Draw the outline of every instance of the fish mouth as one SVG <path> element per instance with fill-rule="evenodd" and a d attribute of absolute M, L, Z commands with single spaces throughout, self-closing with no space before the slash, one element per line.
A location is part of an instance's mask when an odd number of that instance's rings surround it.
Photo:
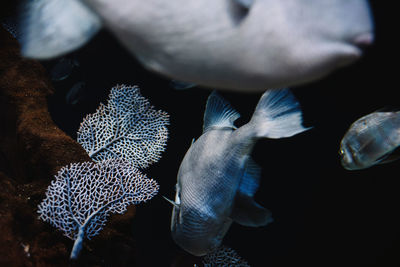
<path fill-rule="evenodd" d="M 368 32 L 364 32 L 356 35 L 348 41 L 348 44 L 352 46 L 353 53 L 351 53 L 355 58 L 359 58 L 364 52 L 367 48 L 373 44 L 374 40 L 374 36 L 373 32 L 369 31 Z"/>
<path fill-rule="evenodd" d="M 371 32 L 363 32 L 365 33 L 358 34 L 352 41 L 353 45 L 354 45 L 362 49 L 367 47 L 371 45 L 374 41 L 374 34 Z"/>
<path fill-rule="evenodd" d="M 344 66 L 348 65 L 361 58 L 365 51 L 368 46 L 372 45 L 374 38 L 374 34 L 368 31 L 363 33 L 357 34 L 352 37 L 345 40 L 340 43 L 338 47 L 338 52 L 336 55 L 336 64 L 333 64 L 337 67 Z"/>
<path fill-rule="evenodd" d="M 362 165 L 359 160 L 355 154 L 356 154 L 352 147 L 347 144 L 340 148 L 342 149 L 344 153 L 341 156 L 341 163 L 343 167 L 347 170 L 357 170 L 362 169 Z"/>

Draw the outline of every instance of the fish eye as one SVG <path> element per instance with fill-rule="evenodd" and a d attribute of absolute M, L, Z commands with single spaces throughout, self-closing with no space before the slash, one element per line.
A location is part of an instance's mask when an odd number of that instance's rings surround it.
<path fill-rule="evenodd" d="M 344 155 L 344 151 L 341 147 L 338 152 L 340 156 L 343 156 Z"/>

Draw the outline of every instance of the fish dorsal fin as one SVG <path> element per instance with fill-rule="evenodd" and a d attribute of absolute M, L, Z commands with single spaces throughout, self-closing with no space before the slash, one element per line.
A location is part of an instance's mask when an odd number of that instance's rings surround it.
<path fill-rule="evenodd" d="M 232 213 L 230 217 L 236 222 L 242 225 L 256 227 L 265 225 L 272 222 L 271 212 L 254 201 L 253 197 L 257 190 L 259 186 L 260 177 L 261 171 L 260 167 L 251 159 L 249 159 L 243 176 L 240 183 L 238 191 L 235 197 L 235 201 L 234 206 Z"/>
<path fill-rule="evenodd" d="M 252 197 L 239 193 L 235 197 L 234 206 L 230 218 L 237 223 L 241 225 L 246 226 L 255 227 L 264 226 L 273 221 L 271 213 L 269 210 L 256 203 Z"/>
<path fill-rule="evenodd" d="M 398 112 L 400 111 L 400 107 L 398 106 L 392 106 L 388 105 L 388 106 L 383 107 L 376 110 L 375 112 Z"/>
<path fill-rule="evenodd" d="M 246 195 L 250 197 L 254 196 L 259 186 L 260 179 L 261 173 L 261 168 L 250 158 L 247 162 L 246 168 L 242 178 L 240 182 L 239 188 L 239 192 L 244 195 Z"/>
<path fill-rule="evenodd" d="M 232 108 L 228 102 L 224 99 L 214 90 L 208 98 L 204 115 L 203 133 L 213 128 L 230 128 L 237 129 L 234 125 L 234 121 L 240 117 L 240 114 Z"/>
<path fill-rule="evenodd" d="M 254 0 L 232 0 L 235 2 L 241 6 L 241 7 L 246 9 L 250 9 L 250 8 L 254 2 Z"/>
<path fill-rule="evenodd" d="M 99 17 L 83 3 L 78 0 L 36 0 L 34 1 L 26 1 L 22 7 L 21 26 L 21 52 L 26 57 L 41 59 L 47 59 L 65 54 L 83 45 L 101 29 L 101 21 Z"/>

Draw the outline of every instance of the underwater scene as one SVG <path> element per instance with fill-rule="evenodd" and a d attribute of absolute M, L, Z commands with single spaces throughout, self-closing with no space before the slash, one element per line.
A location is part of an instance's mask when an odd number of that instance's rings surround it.
<path fill-rule="evenodd" d="M 400 120 L 396 65 L 399 59 L 397 44 L 394 40 L 396 9 L 387 2 L 356 0 L 292 0 L 288 1 L 262 0 L 172 0 L 114 0 L 55 0 L 13 1 L 3 0 L 0 7 L 0 266 L 198 266 L 400 266 L 400 200 L 398 176 L 399 170 Z"/>

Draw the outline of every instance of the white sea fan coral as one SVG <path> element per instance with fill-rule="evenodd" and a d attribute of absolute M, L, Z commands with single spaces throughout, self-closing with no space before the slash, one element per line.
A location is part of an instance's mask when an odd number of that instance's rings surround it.
<path fill-rule="evenodd" d="M 100 161 L 105 159 L 118 158 L 124 158 L 131 161 L 140 168 L 144 168 L 160 159 L 160 155 L 165 149 L 168 133 L 169 116 L 166 112 L 154 109 L 150 104 L 147 99 L 140 95 L 139 88 L 135 86 L 120 85 L 112 88 L 109 97 L 107 105 L 101 104 L 94 114 L 88 114 L 81 124 L 77 134 L 77 140 L 83 147 L 94 161 Z"/>
<path fill-rule="evenodd" d="M 237 254 L 237 252 L 230 248 L 225 246 L 220 246 L 205 256 L 203 258 L 203 263 L 205 267 L 250 267 L 250 265 L 242 258 Z"/>
<path fill-rule="evenodd" d="M 46 198 L 42 201 L 38 207 L 39 218 L 48 222 L 59 229 L 64 232 L 64 235 L 75 241 L 71 254 L 71 258 L 76 258 L 82 246 L 82 242 L 85 237 L 89 239 L 99 233 L 103 228 L 110 213 L 117 213 L 121 214 L 126 211 L 128 205 L 135 204 L 151 199 L 158 192 L 159 186 L 156 181 L 149 179 L 143 174 L 129 161 L 118 159 L 111 159 L 96 163 L 91 162 L 77 163 L 73 163 L 68 166 L 62 168 L 55 177 L 48 188 L 46 194 Z"/>

